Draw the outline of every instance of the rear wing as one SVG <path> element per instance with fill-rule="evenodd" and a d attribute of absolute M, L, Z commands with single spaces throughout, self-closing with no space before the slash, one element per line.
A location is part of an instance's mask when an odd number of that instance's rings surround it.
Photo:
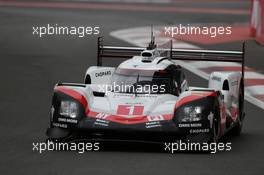
<path fill-rule="evenodd" d="M 241 67 L 242 77 L 244 81 L 244 75 L 245 53 L 245 42 L 243 43 L 242 50 L 240 51 L 229 51 L 207 50 L 203 50 L 181 49 L 173 49 L 172 45 L 172 41 L 170 41 L 170 49 L 163 49 L 163 51 L 165 51 L 169 52 L 168 60 L 169 59 L 174 60 L 195 61 L 209 61 L 230 62 L 234 62 L 241 63 Z M 147 48 L 141 47 L 120 47 L 104 46 L 103 43 L 103 38 L 99 36 L 97 46 L 97 66 L 102 66 L 103 59 L 106 58 L 131 58 L 134 56 L 140 55 L 142 51 L 143 51 Z"/>
<path fill-rule="evenodd" d="M 147 48 L 141 47 L 143 48 L 137 47 L 118 47 L 108 46 L 104 46 L 103 41 L 103 37 L 98 37 L 97 46 L 97 66 L 102 66 L 104 57 L 105 58 L 131 58 L 134 56 L 140 55 L 142 51 L 146 49 Z"/>
<path fill-rule="evenodd" d="M 194 61 L 210 61 L 229 62 L 233 62 L 240 63 L 241 65 L 241 67 L 242 77 L 244 81 L 244 75 L 245 55 L 245 43 L 244 41 L 241 51 L 230 51 L 210 50 L 198 50 L 178 49 L 171 49 L 171 58 L 169 59 L 175 60 Z"/>

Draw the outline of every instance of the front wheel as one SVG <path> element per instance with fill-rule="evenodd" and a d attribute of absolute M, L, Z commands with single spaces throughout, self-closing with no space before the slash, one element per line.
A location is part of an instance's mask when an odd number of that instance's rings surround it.
<path fill-rule="evenodd" d="M 66 140 L 71 137 L 72 133 L 68 130 L 60 128 L 54 127 L 50 127 L 52 128 L 48 128 L 46 132 L 47 137 L 48 135 L 48 139 L 49 141 L 58 142 L 62 142 Z"/>
<path fill-rule="evenodd" d="M 211 136 L 210 143 L 216 143 L 218 141 L 220 133 L 220 126 L 219 113 L 219 109 L 216 107 L 213 117 L 211 132 Z"/>

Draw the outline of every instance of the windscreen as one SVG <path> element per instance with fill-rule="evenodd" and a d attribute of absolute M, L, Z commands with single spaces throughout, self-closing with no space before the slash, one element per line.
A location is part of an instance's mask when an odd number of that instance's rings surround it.
<path fill-rule="evenodd" d="M 112 80 L 112 90 L 113 92 L 122 93 L 126 93 L 147 94 L 163 94 L 170 93 L 171 91 L 171 81 L 170 74 L 167 73 L 163 71 L 151 70 L 145 70 L 117 69 L 113 75 Z"/>

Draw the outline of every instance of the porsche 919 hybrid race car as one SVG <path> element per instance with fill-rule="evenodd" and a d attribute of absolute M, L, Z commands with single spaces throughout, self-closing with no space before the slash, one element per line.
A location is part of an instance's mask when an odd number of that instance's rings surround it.
<path fill-rule="evenodd" d="M 52 101 L 50 121 L 50 126 L 46 132 L 49 139 L 53 140 L 66 141 L 80 138 L 95 139 L 112 140 L 157 141 L 178 140 L 198 142 L 215 142 L 222 136 L 229 131 L 239 135 L 242 128 L 242 123 L 245 115 L 243 110 L 244 100 L 244 44 L 243 51 L 186 50 L 188 49 L 173 49 L 171 41 L 169 48 L 158 48 L 153 38 L 147 48 L 131 47 L 120 47 L 104 46 L 102 38 L 100 36 L 98 43 L 97 66 L 92 66 L 87 69 L 83 84 L 69 83 L 60 83 L 56 84 Z M 200 87 L 190 87 L 188 82 L 180 65 L 176 64 L 177 60 L 192 61 L 208 61 L 237 62 L 242 64 L 241 72 L 215 72 L 211 73 L 208 84 L 208 88 Z M 102 66 L 103 59 L 108 58 L 123 58 L 128 59 L 116 67 L 106 67 Z"/>

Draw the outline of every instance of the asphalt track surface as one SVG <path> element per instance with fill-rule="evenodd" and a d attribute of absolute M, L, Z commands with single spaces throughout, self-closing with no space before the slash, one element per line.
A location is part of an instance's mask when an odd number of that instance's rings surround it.
<path fill-rule="evenodd" d="M 138 11 L 132 11 L 98 10 L 47 8 L 0 7 L 0 77 L 1 81 L 0 92 L 1 103 L 0 108 L 1 117 L 0 122 L 1 143 L 0 150 L 0 166 L 1 174 L 108 174 L 222 174 L 263 174 L 264 120 L 264 114 L 263 110 L 250 103 L 246 102 L 245 107 L 246 117 L 242 135 L 238 137 L 228 136 L 224 140 L 232 142 L 232 152 L 220 152 L 216 154 L 203 154 L 183 153 L 169 154 L 162 151 L 163 147 L 158 150 L 153 150 L 151 145 L 115 144 L 110 148 L 97 152 L 88 152 L 81 154 L 74 152 L 45 152 L 41 154 L 32 151 L 32 142 L 41 142 L 46 140 L 45 131 L 47 126 L 53 87 L 58 81 L 71 82 L 82 82 L 86 67 L 96 64 L 96 36 L 81 38 L 66 36 L 55 36 L 40 38 L 32 35 L 32 26 L 40 26 L 49 23 L 55 23 L 63 25 L 86 25 L 99 26 L 108 44 L 123 46 L 128 44 L 120 41 L 109 36 L 109 32 L 119 29 L 138 26 L 169 24 L 175 22 L 181 23 L 206 22 L 216 22 L 231 23 L 235 21 L 243 23 L 248 21 L 249 15 L 231 15 L 179 13 L 161 13 Z M 264 62 L 260 55 L 264 52 L 255 42 L 251 41 L 249 47 L 247 65 L 263 72 Z M 206 81 L 191 73 L 186 71 L 189 81 L 196 86 L 204 86 Z M 231 49 L 239 48 L 239 43 L 232 43 L 224 45 L 212 46 L 210 48 Z M 105 64 L 118 65 L 119 60 L 111 60 Z M 237 7 L 247 8 L 250 4 L 238 3 Z M 228 2 L 219 4 L 224 7 L 232 4 Z"/>

